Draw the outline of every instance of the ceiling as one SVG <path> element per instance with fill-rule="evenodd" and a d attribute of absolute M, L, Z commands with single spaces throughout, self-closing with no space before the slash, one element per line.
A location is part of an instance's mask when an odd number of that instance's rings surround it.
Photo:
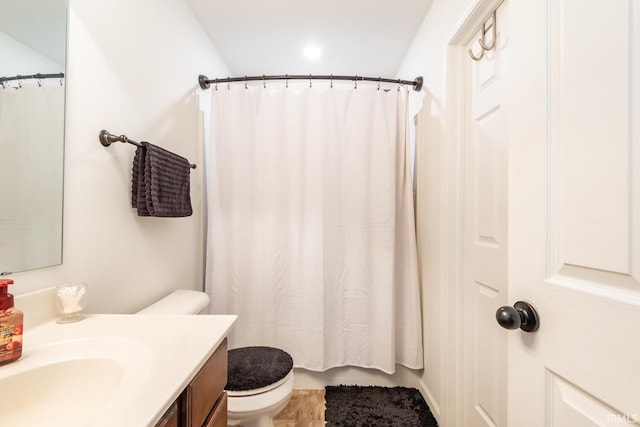
<path fill-rule="evenodd" d="M 296 0 L 186 0 L 210 37 L 234 76 L 281 74 L 338 74 L 394 78 L 402 61 L 433 0 L 326 0 L 322 1 Z M 313 60 L 303 54 L 304 49 L 311 47 L 322 54 Z M 209 78 L 227 77 L 208 75 Z M 410 79 L 416 76 L 399 76 Z"/>

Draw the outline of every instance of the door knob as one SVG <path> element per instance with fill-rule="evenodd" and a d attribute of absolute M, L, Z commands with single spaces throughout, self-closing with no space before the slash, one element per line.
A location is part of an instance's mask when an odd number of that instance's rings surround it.
<path fill-rule="evenodd" d="M 533 306 L 529 303 L 524 301 L 518 301 L 512 306 L 501 306 L 496 312 L 496 320 L 503 328 L 507 329 L 514 330 L 519 328 L 527 332 L 535 332 L 539 327 L 539 318 L 537 313 Z"/>

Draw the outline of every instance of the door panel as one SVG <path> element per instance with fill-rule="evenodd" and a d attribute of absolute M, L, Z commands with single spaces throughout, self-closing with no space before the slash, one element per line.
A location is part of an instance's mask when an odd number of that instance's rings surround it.
<path fill-rule="evenodd" d="M 549 96 L 553 116 L 550 136 L 556 168 L 552 183 L 555 194 L 555 214 L 553 218 L 555 234 L 556 270 L 564 265 L 571 265 L 630 275 L 631 246 L 630 219 L 633 189 L 629 160 L 633 144 L 630 125 L 632 117 L 630 108 L 632 75 L 630 51 L 632 30 L 629 14 L 633 0 L 607 2 L 606 7 L 600 1 L 558 0 L 552 4 L 555 21 L 551 29 L 552 48 L 549 53 L 553 67 L 550 76 L 551 89 Z"/>
<path fill-rule="evenodd" d="M 522 2 L 511 4 L 513 77 L 509 130 L 509 300 L 528 299 L 539 311 L 541 326 L 533 335 L 518 331 L 509 332 L 509 426 L 576 426 L 637 425 L 640 414 L 640 310 L 640 242 L 638 231 L 640 214 L 639 99 L 640 13 L 634 0 L 607 2 L 592 0 L 549 0 L 545 2 Z"/>
<path fill-rule="evenodd" d="M 601 2 L 572 0 L 554 1 L 552 12 L 555 18 L 551 36 L 551 64 L 556 64 L 550 76 L 549 100 L 551 104 L 550 149 L 556 172 L 548 179 L 554 199 L 549 201 L 553 207 L 549 226 L 554 235 L 547 254 L 555 259 L 546 282 L 551 319 L 558 319 L 549 335 L 549 367 L 565 374 L 569 384 L 572 380 L 591 391 L 596 397 L 640 414 L 640 395 L 615 385 L 624 383 L 630 369 L 636 364 L 635 375 L 640 374 L 640 346 L 629 346 L 629 342 L 640 342 L 639 284 L 631 269 L 632 254 L 640 248 L 633 240 L 631 218 L 638 218 L 640 211 L 633 212 L 634 200 L 638 198 L 638 177 L 631 172 L 632 152 L 640 147 L 631 134 L 631 98 L 633 81 L 631 48 L 632 22 L 629 18 L 632 0 L 608 3 L 604 17 Z M 606 375 L 593 375 L 593 366 L 602 366 Z M 585 43 L 585 35 L 595 27 L 599 31 Z M 572 347 L 566 348 L 566 336 L 571 336 Z M 580 322 L 580 329 L 566 323 Z"/>
<path fill-rule="evenodd" d="M 622 426 L 632 426 L 634 421 L 639 421 L 631 416 L 626 416 L 617 412 L 616 410 L 599 401 L 584 391 L 577 388 L 573 385 L 552 373 L 548 371 L 549 395 L 549 411 L 552 421 L 551 426 L 568 426 L 593 427 L 616 424 Z"/>

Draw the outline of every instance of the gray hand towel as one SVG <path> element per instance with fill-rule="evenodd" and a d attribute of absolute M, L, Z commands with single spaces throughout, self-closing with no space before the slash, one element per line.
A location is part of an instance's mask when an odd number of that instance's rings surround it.
<path fill-rule="evenodd" d="M 190 162 L 185 158 L 154 145 L 146 142 L 142 142 L 143 147 L 138 147 L 134 160 L 132 174 L 132 207 L 136 208 L 139 216 L 174 217 L 192 216 L 192 208 L 190 198 Z"/>
<path fill-rule="evenodd" d="M 148 209 L 147 211 L 145 192 L 145 181 L 144 177 L 146 154 L 146 147 L 137 147 L 133 161 L 132 176 L 132 198 L 131 203 L 133 208 L 136 208 L 139 216 L 150 216 Z"/>

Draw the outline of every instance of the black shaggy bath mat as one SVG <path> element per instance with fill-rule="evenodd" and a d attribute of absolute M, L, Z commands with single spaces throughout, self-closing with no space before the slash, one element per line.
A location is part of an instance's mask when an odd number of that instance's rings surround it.
<path fill-rule="evenodd" d="M 325 395 L 326 405 L 325 419 L 327 427 L 355 427 L 378 426 L 409 427 L 437 427 L 437 423 L 424 400 L 417 389 L 404 387 L 352 386 L 327 386 Z"/>

